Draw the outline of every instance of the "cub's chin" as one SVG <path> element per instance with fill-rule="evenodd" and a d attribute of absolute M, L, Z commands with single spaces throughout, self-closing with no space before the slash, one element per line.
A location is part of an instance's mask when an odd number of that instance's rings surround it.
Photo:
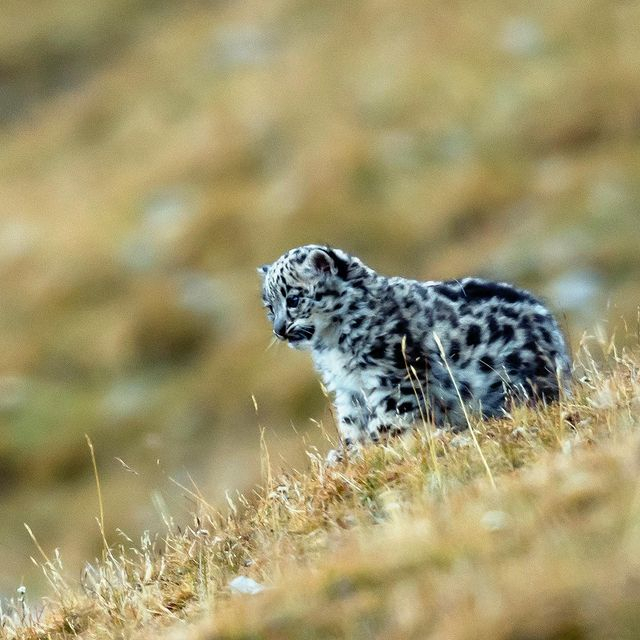
<path fill-rule="evenodd" d="M 300 337 L 298 338 L 288 338 L 287 343 L 290 348 L 297 350 L 311 350 L 311 343 L 310 338 Z"/>

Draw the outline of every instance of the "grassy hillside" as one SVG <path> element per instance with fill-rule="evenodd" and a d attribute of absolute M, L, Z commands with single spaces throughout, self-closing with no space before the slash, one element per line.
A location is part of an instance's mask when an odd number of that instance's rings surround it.
<path fill-rule="evenodd" d="M 274 471 L 267 449 L 263 452 L 264 487 L 231 499 L 223 514 L 210 506 L 194 485 L 182 488 L 196 506 L 191 526 L 182 530 L 168 518 L 163 540 L 146 534 L 140 544 L 124 538 L 84 572 L 81 588 L 72 583 L 44 548 L 38 561 L 50 581 L 51 600 L 42 611 L 22 596 L 3 612 L 2 627 L 5 637 L 35 639 L 141 637 L 193 640 L 306 637 L 311 638 L 636 638 L 640 603 L 638 555 L 640 548 L 640 506 L 638 490 L 640 382 L 638 353 L 618 354 L 610 351 L 603 365 L 596 365 L 585 350 L 574 395 L 557 405 L 535 410 L 516 408 L 506 419 L 474 424 L 473 433 L 436 433 L 431 425 L 422 425 L 416 436 L 365 449 L 363 458 L 327 469 L 313 450 L 307 471 Z M 238 576 L 250 578 L 261 591 L 253 595 L 233 593 Z"/>
<path fill-rule="evenodd" d="M 0 508 L 0 594 L 12 594 L 23 581 L 33 594 L 47 587 L 29 559 L 34 545 L 22 526 L 26 521 L 48 549 L 60 548 L 69 574 L 78 577 L 85 560 L 100 553 L 102 542 L 94 521 L 94 483 L 84 433 L 94 441 L 103 484 L 108 542 L 118 541 L 117 527 L 132 535 L 162 528 L 163 501 L 184 525 L 192 507 L 168 478 L 188 484 L 190 474 L 215 506 L 225 505 L 225 493 L 251 488 L 260 474 L 259 425 L 264 427 L 273 458 L 297 466 L 304 464 L 304 439 L 327 448 L 310 417 L 333 429 L 322 393 L 306 356 L 279 347 L 267 351 L 270 331 L 261 311 L 254 269 L 291 246 L 308 241 L 329 242 L 353 252 L 381 271 L 431 279 L 476 274 L 514 281 L 543 295 L 564 319 L 573 346 L 600 323 L 634 331 L 640 294 L 639 227 L 640 183 L 640 10 L 636 3 L 599 0 L 531 3 L 517 2 L 364 1 L 315 3 L 254 0 L 242 3 L 97 0 L 3 0 L 0 9 Z"/>

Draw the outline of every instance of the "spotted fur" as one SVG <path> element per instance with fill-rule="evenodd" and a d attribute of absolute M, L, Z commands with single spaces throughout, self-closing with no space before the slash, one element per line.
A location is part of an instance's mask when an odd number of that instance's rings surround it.
<path fill-rule="evenodd" d="M 556 400 L 570 378 L 570 361 L 562 334 L 550 311 L 532 294 L 508 284 L 473 278 L 440 282 L 425 282 L 379 275 L 357 258 L 337 249 L 314 244 L 291 249 L 272 264 L 261 267 L 263 299 L 275 336 L 295 348 L 310 350 L 316 367 L 329 391 L 334 394 L 340 433 L 346 445 L 379 440 L 383 433 L 406 431 L 425 415 L 439 426 L 461 429 L 468 426 L 462 404 L 474 415 L 500 416 L 512 401 Z"/>

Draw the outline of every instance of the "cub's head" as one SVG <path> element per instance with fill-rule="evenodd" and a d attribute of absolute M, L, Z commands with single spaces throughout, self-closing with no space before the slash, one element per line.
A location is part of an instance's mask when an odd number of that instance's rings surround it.
<path fill-rule="evenodd" d="M 262 276 L 262 297 L 268 318 L 273 326 L 273 332 L 277 338 L 287 341 L 290 346 L 302 349 L 311 347 L 314 340 L 331 325 L 330 311 L 336 313 L 336 306 L 343 295 L 349 279 L 364 267 L 360 261 L 339 250 L 317 245 L 307 245 L 290 250 L 270 265 L 264 265 L 257 270 Z"/>

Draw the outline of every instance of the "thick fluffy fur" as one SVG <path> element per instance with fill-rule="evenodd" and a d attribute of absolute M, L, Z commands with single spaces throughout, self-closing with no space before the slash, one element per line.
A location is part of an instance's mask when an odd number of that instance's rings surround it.
<path fill-rule="evenodd" d="M 405 431 L 426 415 L 436 424 L 459 429 L 467 426 L 461 400 L 472 413 L 497 417 L 511 401 L 554 400 L 570 377 L 570 362 L 563 336 L 549 310 L 530 293 L 507 284 L 472 278 L 442 282 L 422 282 L 397 277 L 385 278 L 342 250 L 314 244 L 291 249 L 272 264 L 259 268 L 263 278 L 263 301 L 276 336 L 296 348 L 309 350 L 326 387 L 334 394 L 341 435 L 347 445 L 379 439 L 382 433 Z"/>

